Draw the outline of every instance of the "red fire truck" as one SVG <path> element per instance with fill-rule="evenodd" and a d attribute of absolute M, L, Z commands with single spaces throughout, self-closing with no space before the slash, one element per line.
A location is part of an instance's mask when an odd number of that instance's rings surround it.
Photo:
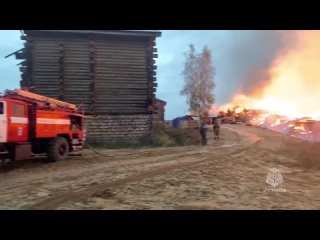
<path fill-rule="evenodd" d="M 79 108 L 75 105 L 49 98 L 20 89 L 12 91 L 7 90 L 4 96 L 0 98 L 0 159 L 23 160 L 31 158 L 32 154 L 41 154 L 46 153 L 50 161 L 56 161 L 65 159 L 69 152 L 82 150 L 85 138 L 83 122 L 84 114 L 79 112 Z"/>

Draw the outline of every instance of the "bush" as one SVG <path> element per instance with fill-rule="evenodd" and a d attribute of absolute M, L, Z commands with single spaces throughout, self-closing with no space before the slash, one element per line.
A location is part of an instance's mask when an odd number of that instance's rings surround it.
<path fill-rule="evenodd" d="M 197 129 L 174 129 L 170 126 L 160 125 L 154 125 L 151 138 L 151 144 L 154 146 L 176 146 L 195 145 L 200 144 L 200 136 Z"/>

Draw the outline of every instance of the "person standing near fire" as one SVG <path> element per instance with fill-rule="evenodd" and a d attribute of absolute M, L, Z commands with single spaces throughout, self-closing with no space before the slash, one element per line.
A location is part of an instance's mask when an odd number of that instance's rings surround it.
<path fill-rule="evenodd" d="M 207 131 L 207 128 L 204 123 L 201 123 L 200 129 L 200 133 L 201 137 L 202 145 L 203 146 L 207 145 L 207 139 L 206 135 Z"/>
<path fill-rule="evenodd" d="M 220 130 L 220 126 L 218 121 L 219 120 L 215 119 L 213 125 L 214 139 L 219 139 Z"/>

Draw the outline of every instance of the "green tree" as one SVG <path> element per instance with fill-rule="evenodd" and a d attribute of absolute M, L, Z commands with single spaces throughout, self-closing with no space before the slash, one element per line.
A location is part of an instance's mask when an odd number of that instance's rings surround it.
<path fill-rule="evenodd" d="M 184 77 L 184 84 L 183 88 L 180 93 L 187 97 L 187 102 L 189 106 L 189 110 L 201 116 L 208 112 L 215 100 L 214 96 L 213 91 L 215 87 L 214 79 L 215 73 L 215 69 L 212 62 L 212 55 L 210 51 L 207 46 L 204 47 L 201 53 L 197 53 L 195 47 L 191 44 L 189 47 L 189 51 L 185 53 L 185 64 L 184 69 L 182 73 Z"/>

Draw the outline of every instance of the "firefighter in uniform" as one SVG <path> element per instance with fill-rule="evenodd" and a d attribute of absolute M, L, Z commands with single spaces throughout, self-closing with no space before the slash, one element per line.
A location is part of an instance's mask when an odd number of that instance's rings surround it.
<path fill-rule="evenodd" d="M 208 145 L 207 144 L 207 140 L 206 135 L 207 129 L 204 123 L 201 123 L 200 129 L 200 133 L 202 142 L 202 146 Z"/>
<path fill-rule="evenodd" d="M 216 119 L 214 120 L 213 129 L 214 135 L 214 139 L 219 139 L 220 126 L 218 120 Z"/>

